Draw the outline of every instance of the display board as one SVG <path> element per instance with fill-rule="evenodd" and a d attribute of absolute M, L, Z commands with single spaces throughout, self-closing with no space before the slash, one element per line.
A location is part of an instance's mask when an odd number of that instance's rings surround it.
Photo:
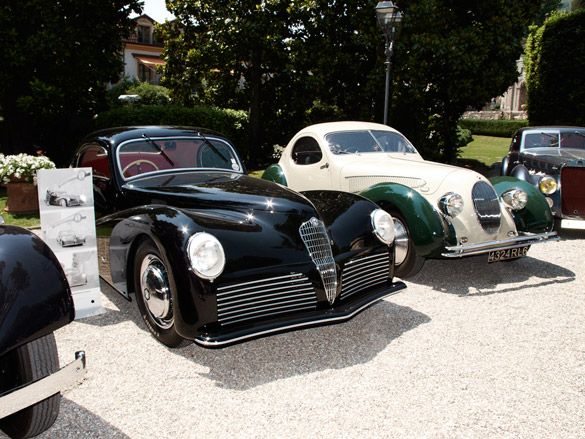
<path fill-rule="evenodd" d="M 37 178 L 42 237 L 56 255 L 64 270 L 72 292 L 77 319 L 102 313 L 101 294 L 99 284 L 99 276 L 95 224 L 95 216 L 93 204 L 92 168 L 69 168 L 61 169 L 38 170 Z"/>

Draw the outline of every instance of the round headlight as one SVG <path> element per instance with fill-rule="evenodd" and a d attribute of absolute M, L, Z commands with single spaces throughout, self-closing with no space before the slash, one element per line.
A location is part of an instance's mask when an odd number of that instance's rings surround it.
<path fill-rule="evenodd" d="M 557 183 L 556 181 L 553 177 L 546 175 L 542 177 L 541 177 L 539 181 L 538 186 L 540 190 L 543 194 L 550 195 L 557 191 Z"/>
<path fill-rule="evenodd" d="M 442 196 L 439 202 L 439 205 L 442 212 L 449 216 L 454 217 L 461 213 L 463 211 L 464 203 L 462 196 L 456 193 L 450 192 Z"/>
<path fill-rule="evenodd" d="M 510 208 L 514 210 L 519 210 L 523 209 L 526 205 L 528 200 L 528 196 L 526 192 L 520 189 L 512 189 L 507 191 L 502 194 L 502 199 L 505 204 Z"/>
<path fill-rule="evenodd" d="M 395 235 L 394 230 L 394 223 L 391 216 L 387 212 L 382 209 L 375 209 L 371 214 L 372 226 L 375 234 L 379 240 L 388 245 L 392 243 L 394 240 Z"/>
<path fill-rule="evenodd" d="M 190 262 L 193 269 L 197 275 L 203 278 L 212 280 L 216 278 L 222 273 L 225 266 L 225 254 L 221 243 L 212 235 L 207 233 L 201 232 L 190 237 L 187 249 Z"/>

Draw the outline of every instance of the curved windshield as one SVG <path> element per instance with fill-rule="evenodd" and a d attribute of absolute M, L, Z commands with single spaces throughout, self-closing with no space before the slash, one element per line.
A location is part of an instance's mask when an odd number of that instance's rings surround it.
<path fill-rule="evenodd" d="M 217 169 L 235 172 L 244 172 L 241 163 L 234 149 L 225 141 L 214 138 L 191 137 L 171 138 L 154 138 L 144 137 L 144 138 L 123 143 L 118 149 L 118 165 L 123 177 L 127 179 L 143 174 L 174 169 L 178 170 L 185 169 Z"/>
<path fill-rule="evenodd" d="M 585 129 L 562 129 L 564 130 L 548 131 L 532 131 L 524 133 L 524 149 L 549 147 L 552 148 L 558 148 L 585 149 Z"/>
<path fill-rule="evenodd" d="M 401 134 L 397 132 L 381 130 L 359 130 L 355 131 L 346 131 L 329 133 L 324 137 L 332 153 L 338 154 L 385 152 L 418 153 L 413 145 Z"/>

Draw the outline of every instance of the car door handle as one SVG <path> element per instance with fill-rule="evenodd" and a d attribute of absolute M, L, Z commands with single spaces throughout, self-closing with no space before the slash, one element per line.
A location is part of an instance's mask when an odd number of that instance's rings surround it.
<path fill-rule="evenodd" d="M 329 165 L 328 163 L 323 164 L 325 165 L 320 166 L 320 169 L 326 169 L 330 166 Z"/>

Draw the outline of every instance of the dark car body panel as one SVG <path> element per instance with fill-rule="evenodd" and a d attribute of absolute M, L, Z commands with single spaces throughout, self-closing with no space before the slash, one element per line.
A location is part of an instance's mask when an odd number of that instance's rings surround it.
<path fill-rule="evenodd" d="M 346 320 L 364 307 L 405 287 L 402 282 L 393 282 L 393 247 L 382 243 L 373 233 L 370 216 L 377 206 L 361 196 L 333 191 L 314 191 L 300 194 L 277 184 L 245 175 L 242 171 L 211 169 L 188 169 L 159 171 L 125 179 L 116 167 L 115 152 L 120 145 L 145 135 L 153 139 L 201 135 L 228 140 L 213 132 L 189 128 L 143 127 L 98 132 L 87 138 L 81 146 L 73 165 L 78 165 L 85 145 L 98 145 L 109 153 L 110 179 L 94 178 L 95 200 L 99 193 L 108 194 L 98 208 L 96 221 L 101 276 L 128 299 L 133 291 L 133 253 L 143 239 L 150 239 L 158 249 L 166 266 L 173 268 L 168 279 L 173 293 L 174 326 L 178 334 L 206 346 L 219 346 L 272 332 L 310 325 Z M 341 284 L 338 285 L 338 296 L 333 305 L 328 301 L 318 269 L 309 254 L 299 232 L 299 226 L 313 218 L 323 220 L 329 238 L 339 281 L 348 262 L 372 255 L 389 261 L 386 280 L 354 295 L 341 298 Z M 218 301 L 219 291 L 243 284 L 262 285 L 270 280 L 290 277 L 290 286 L 302 278 L 314 293 L 312 309 L 245 319 L 238 323 L 222 322 Z M 226 255 L 226 263 L 223 273 L 212 281 L 199 278 L 192 269 L 186 250 L 189 238 L 197 232 L 208 232 L 220 241 Z M 278 305 L 286 309 L 287 303 Z"/>
<path fill-rule="evenodd" d="M 28 342 L 48 334 L 68 324 L 74 319 L 75 313 L 70 289 L 60 264 L 48 246 L 38 237 L 31 232 L 19 227 L 0 225 L 0 355 Z"/>

